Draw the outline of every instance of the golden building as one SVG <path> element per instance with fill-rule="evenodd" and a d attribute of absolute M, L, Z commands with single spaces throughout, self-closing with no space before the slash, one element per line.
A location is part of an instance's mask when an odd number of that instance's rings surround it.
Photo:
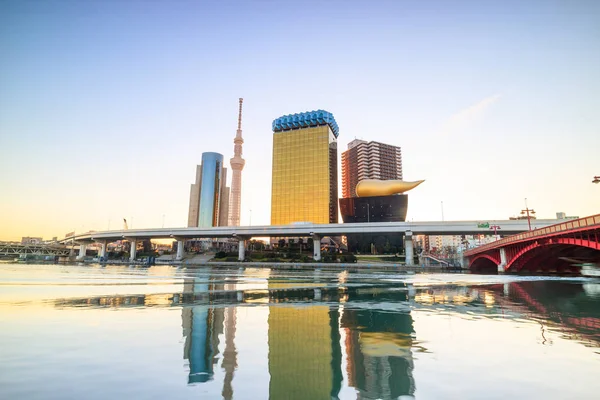
<path fill-rule="evenodd" d="M 284 116 L 273 121 L 273 153 L 271 219 L 271 225 L 284 225 L 298 222 L 325 223 L 338 223 L 337 152 L 337 140 L 339 129 L 332 114 L 322 110 Z"/>

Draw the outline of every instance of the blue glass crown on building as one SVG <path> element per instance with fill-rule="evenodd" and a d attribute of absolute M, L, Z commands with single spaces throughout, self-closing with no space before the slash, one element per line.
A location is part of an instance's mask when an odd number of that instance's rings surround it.
<path fill-rule="evenodd" d="M 281 131 L 323 125 L 328 125 L 337 139 L 339 132 L 339 128 L 332 114 L 329 112 L 322 110 L 317 110 L 315 111 L 306 112 L 295 114 L 285 115 L 274 120 L 272 124 L 272 128 L 274 132 L 279 132 Z"/>

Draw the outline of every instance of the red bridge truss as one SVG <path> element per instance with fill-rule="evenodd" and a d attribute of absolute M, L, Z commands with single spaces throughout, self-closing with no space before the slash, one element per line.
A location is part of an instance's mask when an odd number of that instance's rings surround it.
<path fill-rule="evenodd" d="M 579 273 L 580 264 L 587 263 L 600 263 L 600 214 L 579 219 L 571 220 L 544 228 L 538 229 L 507 237 L 494 242 L 466 251 L 464 255 L 468 261 L 469 269 L 474 271 L 487 272 L 495 271 L 504 272 L 534 272 Z"/>

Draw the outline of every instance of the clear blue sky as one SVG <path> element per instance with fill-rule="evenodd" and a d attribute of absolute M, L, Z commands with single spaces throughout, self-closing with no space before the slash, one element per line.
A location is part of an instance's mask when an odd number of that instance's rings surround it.
<path fill-rule="evenodd" d="M 137 228 L 161 226 L 165 214 L 165 226 L 186 226 L 190 186 L 203 151 L 217 151 L 229 159 L 233 153 L 238 97 L 244 97 L 244 156 L 242 224 L 248 224 L 252 208 L 252 224 L 270 223 L 272 120 L 280 115 L 322 108 L 334 113 L 340 127 L 339 152 L 355 137 L 402 146 L 405 180 L 427 179 L 410 194 L 409 220 L 440 220 L 442 200 L 446 219 L 506 219 L 523 209 L 525 196 L 540 217 L 554 217 L 556 211 L 582 216 L 600 212 L 600 186 L 591 184 L 592 177 L 600 174 L 600 0 L 462 1 L 432 0 L 362 1 L 1 1 L 0 11 L 0 240 L 28 235 L 61 236 L 67 232 L 121 227 L 124 216 Z"/>

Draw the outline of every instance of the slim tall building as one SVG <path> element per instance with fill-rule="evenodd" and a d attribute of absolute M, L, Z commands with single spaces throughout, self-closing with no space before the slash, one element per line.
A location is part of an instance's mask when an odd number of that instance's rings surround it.
<path fill-rule="evenodd" d="M 283 116 L 273 121 L 273 152 L 271 218 L 271 225 L 283 225 L 298 222 L 327 223 L 338 223 L 337 148 L 338 126 L 332 114 L 323 110 L 308 112 Z"/>
<path fill-rule="evenodd" d="M 393 179 L 402 180 L 402 160 L 400 147 L 394 146 L 373 141 L 367 142 L 363 140 L 355 139 L 348 144 L 348 150 L 342 153 L 342 192 L 344 198 L 357 197 L 356 190 L 356 186 L 358 182 L 364 179 L 369 179 L 386 180 Z"/>
<path fill-rule="evenodd" d="M 239 98 L 239 104 L 238 125 L 234 142 L 234 157 L 230 159 L 230 163 L 232 171 L 231 196 L 229 213 L 230 221 L 229 225 L 234 226 L 240 226 L 241 195 L 241 173 L 246 161 L 242 157 L 242 146 L 243 142 L 241 125 L 242 115 L 242 108 L 243 98 Z"/>
<path fill-rule="evenodd" d="M 202 164 L 197 166 L 195 183 L 191 185 L 189 210 L 188 217 L 188 227 L 202 227 L 227 226 L 228 222 L 229 194 L 229 189 L 226 185 L 227 169 L 223 167 L 223 155 L 211 152 L 206 152 L 202 154 Z"/>

